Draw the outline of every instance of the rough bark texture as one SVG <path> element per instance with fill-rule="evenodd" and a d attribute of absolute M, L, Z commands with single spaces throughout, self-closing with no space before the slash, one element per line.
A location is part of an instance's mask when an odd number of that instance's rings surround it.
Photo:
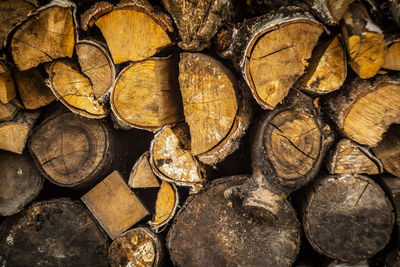
<path fill-rule="evenodd" d="M 126 232 L 114 240 L 109 249 L 109 260 L 111 267 L 128 266 L 155 267 L 160 266 L 163 255 L 163 247 L 158 236 L 154 234 L 151 230 L 146 227 L 137 227 Z"/>
<path fill-rule="evenodd" d="M 392 123 L 400 123 L 400 79 L 396 76 L 379 76 L 374 79 L 366 81 L 357 78 L 348 81 L 342 89 L 340 94 L 328 100 L 327 106 L 329 110 L 327 112 L 343 135 L 360 144 L 372 147 L 376 146 L 381 139 L 383 134 L 389 127 Z"/>
<path fill-rule="evenodd" d="M 346 0 L 342 1 L 330 0 L 303 0 L 303 2 L 307 3 L 313 15 L 317 17 L 325 23 L 332 26 L 337 25 L 343 16 L 348 7 L 354 0 Z"/>
<path fill-rule="evenodd" d="M 22 208 L 33 200 L 39 193 L 43 186 L 43 180 L 32 159 L 29 155 L 25 154 L 21 155 L 17 155 L 12 153 L 1 151 L 0 154 L 0 216 L 8 216 L 19 212 Z"/>
<path fill-rule="evenodd" d="M 100 176 L 110 171 L 119 152 L 117 148 L 115 137 L 109 126 L 102 121 L 85 119 L 68 112 L 69 113 L 55 114 L 49 117 L 33 130 L 29 143 L 29 148 L 32 155 L 45 178 L 60 186 L 69 187 L 86 187 L 102 177 Z"/>
<path fill-rule="evenodd" d="M 179 34 L 182 40 L 178 44 L 182 49 L 192 51 L 200 51 L 209 46 L 213 37 L 221 26 L 233 19 L 233 3 L 229 0 L 209 0 L 201 1 L 179 0 L 163 0 L 164 7 L 172 16 L 179 31 Z"/>
<path fill-rule="evenodd" d="M 379 158 L 383 165 L 383 168 L 388 172 L 400 178 L 400 125 L 395 125 L 389 129 L 385 134 L 381 142 L 375 147 L 372 150 L 377 157 Z"/>
<path fill-rule="evenodd" d="M 300 225 L 297 220 L 294 211 L 286 200 L 275 222 L 257 221 L 243 215 L 240 205 L 236 200 L 232 200 L 224 198 L 224 190 L 242 183 L 249 177 L 243 176 L 234 176 L 216 180 L 195 196 L 189 198 L 176 217 L 167 237 L 167 246 L 170 252 L 173 263 L 178 266 L 290 266 L 297 256 L 300 242 Z"/>
<path fill-rule="evenodd" d="M 303 224 L 306 235 L 310 243 L 314 249 L 323 255 L 343 261 L 356 263 L 370 258 L 383 248 L 389 241 L 394 221 L 393 207 L 383 191 L 374 181 L 366 177 L 359 175 L 344 174 L 346 175 L 329 176 L 316 180 L 310 187 L 308 194 L 308 199 L 304 209 L 303 218 Z"/>
<path fill-rule="evenodd" d="M 338 142 L 335 149 L 332 149 L 328 159 L 327 157 L 327 168 L 330 174 L 338 174 L 355 173 L 361 174 L 363 173 L 372 175 L 377 174 L 383 172 L 383 168 L 382 164 L 379 159 L 374 156 L 367 148 L 361 146 L 347 139 L 343 139 Z"/>
<path fill-rule="evenodd" d="M 108 266 L 107 257 L 108 240 L 104 232 L 100 230 L 95 222 L 81 203 L 67 199 L 56 199 L 47 201 L 35 203 L 24 211 L 14 216 L 7 218 L 0 228 L 0 257 L 3 265 L 8 266 Z"/>
<path fill-rule="evenodd" d="M 311 57 L 312 49 L 316 44 L 319 36 L 323 31 L 323 26 L 313 18 L 310 14 L 295 7 L 286 7 L 265 15 L 247 20 L 244 23 L 237 25 L 233 28 L 226 29 L 219 33 L 217 43 L 217 51 L 220 56 L 232 60 L 237 70 L 241 72 L 245 80 L 250 88 L 255 99 L 264 109 L 274 109 L 276 105 L 285 98 L 294 82 L 304 73 L 304 69 L 308 65 L 307 60 Z M 281 58 L 285 58 L 284 62 Z"/>

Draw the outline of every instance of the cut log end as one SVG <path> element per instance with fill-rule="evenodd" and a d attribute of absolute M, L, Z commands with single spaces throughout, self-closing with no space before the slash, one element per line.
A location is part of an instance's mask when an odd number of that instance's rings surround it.
<path fill-rule="evenodd" d="M 4 104 L 6 104 L 12 100 L 16 95 L 16 89 L 14 81 L 11 70 L 8 67 L 1 59 L 0 62 L 0 102 Z"/>
<path fill-rule="evenodd" d="M 160 184 L 151 167 L 150 162 L 150 155 L 148 151 L 146 151 L 136 162 L 132 169 L 128 183 L 131 188 L 155 188 L 160 187 Z"/>
<path fill-rule="evenodd" d="M 165 181 L 163 181 L 158 192 L 156 201 L 155 212 L 152 219 L 149 223 L 152 229 L 157 231 L 171 220 L 175 214 L 179 203 L 179 198 L 177 189 L 174 184 L 170 184 Z"/>
<path fill-rule="evenodd" d="M 382 68 L 390 70 L 400 71 L 400 39 L 396 39 L 395 41 L 390 42 L 386 42 L 387 46 L 387 50 L 382 67 Z"/>

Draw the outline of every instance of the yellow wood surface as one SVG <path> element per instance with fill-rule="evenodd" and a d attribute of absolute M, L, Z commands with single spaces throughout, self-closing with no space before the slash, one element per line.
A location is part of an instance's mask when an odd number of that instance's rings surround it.
<path fill-rule="evenodd" d="M 387 52 L 384 59 L 384 64 L 383 62 L 382 68 L 391 70 L 400 71 L 400 41 L 398 41 L 388 46 Z"/>
<path fill-rule="evenodd" d="M 8 103 L 11 100 L 16 96 L 16 90 L 14 80 L 11 72 L 4 64 L 0 62 L 0 101 L 4 104 Z"/>
<path fill-rule="evenodd" d="M 152 225 L 155 226 L 161 224 L 170 218 L 174 210 L 176 203 L 176 193 L 173 188 L 168 182 L 164 181 L 162 181 L 157 197 L 155 211 L 155 213 L 151 222 Z"/>
<path fill-rule="evenodd" d="M 128 183 L 131 188 L 146 188 L 159 187 L 160 185 L 158 180 L 152 170 L 149 161 L 149 155 L 148 151 L 141 156 L 135 164 L 132 170 Z"/>
<path fill-rule="evenodd" d="M 5 122 L 0 124 L 0 149 L 10 151 L 16 153 L 21 154 L 25 147 L 30 128 L 29 125 L 22 123 L 17 123 L 12 121 L 10 122 Z"/>

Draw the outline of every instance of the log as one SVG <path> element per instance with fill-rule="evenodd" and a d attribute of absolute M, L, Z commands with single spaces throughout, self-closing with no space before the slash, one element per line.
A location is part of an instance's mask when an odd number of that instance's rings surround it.
<path fill-rule="evenodd" d="M 377 158 L 366 148 L 348 139 L 342 139 L 337 143 L 336 148 L 332 150 L 327 159 L 327 169 L 330 174 L 347 174 L 345 173 L 364 174 L 375 175 L 383 172 L 383 167 L 381 161 Z"/>
<path fill-rule="evenodd" d="M 326 24 L 332 26 L 337 25 L 344 15 L 349 6 L 354 0 L 334 1 L 336 0 L 303 0 L 309 7 L 313 15 L 317 17 Z"/>
<path fill-rule="evenodd" d="M 286 97 L 290 89 L 295 82 L 304 72 L 305 67 L 308 65 L 307 60 L 311 57 L 312 51 L 323 31 L 323 26 L 313 18 L 310 14 L 295 7 L 286 7 L 259 17 L 252 18 L 237 26 L 223 31 L 218 35 L 217 46 L 217 52 L 222 57 L 232 60 L 237 70 L 242 73 L 245 80 L 250 88 L 254 98 L 265 109 L 272 109 Z"/>
<path fill-rule="evenodd" d="M 121 176 L 118 171 L 114 171 L 108 176 L 89 191 L 81 197 L 81 199 L 110 237 L 114 239 L 149 214 L 148 210 L 136 195 L 129 188 Z"/>
<path fill-rule="evenodd" d="M 363 79 L 371 78 L 376 75 L 383 64 L 386 52 L 386 47 L 383 34 L 380 28 L 373 22 L 364 6 L 361 2 L 357 1 L 351 4 L 343 17 L 342 24 L 342 31 L 348 55 L 349 65 L 358 76 Z"/>
<path fill-rule="evenodd" d="M 174 43 L 172 35 L 174 30 L 169 16 L 159 10 L 152 7 L 147 0 L 122 0 L 118 5 L 114 6 L 107 2 L 98 2 L 94 4 L 92 8 L 86 11 L 81 17 L 82 23 L 82 28 L 86 30 L 94 25 L 98 27 L 106 41 L 115 65 L 128 61 L 140 61 L 148 58 L 170 46 Z"/>
<path fill-rule="evenodd" d="M 226 193 L 227 197 L 232 196 L 241 198 L 244 211 L 258 217 L 271 220 L 275 220 L 288 195 L 311 181 L 319 171 L 323 159 L 333 139 L 333 133 L 329 126 L 323 122 L 321 116 L 317 111 L 311 98 L 299 92 L 292 92 L 284 103 L 273 111 L 262 116 L 256 124 L 256 130 L 253 137 L 251 155 L 253 174 L 252 178 L 239 187 L 230 188 Z"/>
<path fill-rule="evenodd" d="M 167 246 L 171 255 L 171 259 L 175 266 L 291 266 L 296 258 L 299 250 L 300 240 L 300 225 L 292 208 L 286 200 L 275 222 L 260 221 L 244 216 L 239 204 L 224 197 L 224 191 L 245 181 L 250 178 L 246 176 L 233 176 L 220 179 L 214 181 L 197 194 L 189 197 L 175 218 L 167 237 Z"/>
<path fill-rule="evenodd" d="M 346 52 L 338 36 L 335 37 L 315 47 L 313 51 L 312 56 L 309 61 L 309 65 L 306 69 L 304 75 L 298 80 L 299 88 L 304 91 L 313 94 L 326 94 L 338 90 L 343 84 L 347 75 L 347 69 Z"/>
<path fill-rule="evenodd" d="M 161 261 L 163 257 L 163 247 L 160 240 L 156 234 L 146 227 L 137 227 L 124 233 L 114 240 L 109 249 L 109 260 L 111 267 L 126 266 L 161 267 Z"/>
<path fill-rule="evenodd" d="M 115 79 L 115 69 L 114 65 L 110 56 L 106 50 L 103 45 L 98 42 L 90 40 L 81 40 L 76 43 L 76 51 L 81 71 L 84 75 L 88 77 L 92 85 L 94 97 L 97 99 L 103 99 L 106 95 L 111 89 Z"/>
<path fill-rule="evenodd" d="M 149 222 L 151 229 L 157 232 L 164 230 L 163 226 L 166 226 L 169 221 L 173 218 L 176 212 L 179 202 L 179 195 L 176 187 L 172 182 L 171 184 L 163 180 L 158 192 L 156 201 L 155 210 L 152 220 Z"/>
<path fill-rule="evenodd" d="M 117 141 L 114 132 L 112 132 L 109 126 L 102 121 L 85 119 L 77 116 L 69 112 L 63 112 L 60 114 L 55 114 L 47 118 L 39 125 L 33 131 L 29 141 L 29 149 L 35 161 L 45 178 L 56 185 L 65 187 L 84 188 L 96 182 L 101 176 L 110 171 L 112 167 L 116 162 L 116 157 L 119 152 L 117 146 Z"/>
<path fill-rule="evenodd" d="M 381 177 L 381 183 L 387 195 L 390 199 L 392 204 L 393 204 L 395 215 L 396 220 L 397 236 L 397 244 L 400 240 L 400 234 L 399 230 L 400 222 L 400 179 L 397 177 L 392 176 L 388 175 L 384 175 L 382 176 Z"/>
<path fill-rule="evenodd" d="M 39 194 L 43 186 L 43 180 L 32 159 L 29 155 L 25 154 L 21 155 L 17 155 L 12 153 L 1 151 L 0 156 L 0 216 L 8 216 L 19 212 Z"/>
<path fill-rule="evenodd" d="M 37 66 L 41 63 L 53 61 L 55 59 L 63 57 L 67 57 L 71 58 L 73 54 L 76 36 L 76 24 L 74 15 L 75 9 L 75 4 L 68 0 L 54 0 L 47 5 L 43 6 L 39 9 L 20 25 L 12 37 L 10 46 L 11 52 L 14 62 L 20 71 L 24 71 Z"/>
<path fill-rule="evenodd" d="M 8 266 L 108 266 L 107 255 L 108 242 L 106 234 L 100 229 L 87 211 L 80 202 L 67 199 L 54 199 L 35 203 L 22 212 L 6 219 L 0 228 L 0 255 L 3 265 Z"/>
<path fill-rule="evenodd" d="M 49 75 L 49 79 L 47 83 L 50 88 L 60 101 L 69 109 L 73 112 L 82 116 L 89 118 L 97 119 L 106 117 L 108 115 L 109 109 L 106 104 L 95 97 L 93 85 L 88 77 L 82 73 L 80 71 L 77 65 L 71 61 L 67 60 L 57 60 L 51 64 L 48 71 Z"/>
<path fill-rule="evenodd" d="M 39 5 L 38 1 L 34 0 L 4 0 L 0 2 L 0 12 L 2 20 L 0 24 L 0 47 L 4 46 L 5 47 L 7 43 L 7 38 L 14 27 L 22 22 L 33 12 L 37 9 Z"/>
<path fill-rule="evenodd" d="M 141 155 L 134 165 L 130 174 L 130 176 L 128 184 L 131 188 L 156 188 L 160 187 L 160 184 L 151 167 L 150 162 L 150 155 L 149 151 L 147 151 Z"/>
<path fill-rule="evenodd" d="M 178 84 L 177 63 L 176 58 L 170 56 L 162 58 L 150 58 L 140 62 L 132 63 L 121 71 L 114 83 L 110 99 L 110 103 L 116 117 L 124 123 L 133 127 L 146 130 L 156 131 L 167 125 L 172 125 L 183 119 L 182 108 Z"/>
<path fill-rule="evenodd" d="M 381 188 L 372 180 L 366 177 L 354 174 L 328 176 L 318 179 L 310 186 L 307 196 L 307 201 L 303 213 L 303 225 L 306 236 L 313 248 L 318 252 L 325 256 L 346 262 L 356 263 L 370 258 L 383 248 L 389 242 L 394 221 L 394 217 L 393 208 L 389 200 Z"/>
<path fill-rule="evenodd" d="M 348 81 L 338 95 L 328 100 L 326 104 L 328 114 L 336 124 L 338 128 L 344 136 L 362 145 L 373 147 L 377 145 L 382 138 L 382 136 L 392 123 L 400 123 L 400 81 L 398 77 L 394 76 L 382 76 L 366 81 L 356 78 Z"/>
<path fill-rule="evenodd" d="M 31 111 L 33 112 L 25 111 L 21 111 L 10 121 L 0 123 L 0 149 L 10 151 L 18 154 L 22 154 L 29 136 L 31 130 L 40 114 L 40 111 Z"/>
<path fill-rule="evenodd" d="M 400 178 L 400 125 L 393 125 L 384 135 L 383 139 L 378 144 L 376 147 L 372 148 L 372 150 L 377 157 L 379 158 L 383 165 L 383 167 L 387 172 Z"/>
<path fill-rule="evenodd" d="M 179 68 L 179 81 L 182 95 L 185 118 L 190 130 L 191 144 L 191 153 L 199 158 L 199 160 L 209 165 L 214 165 L 221 161 L 238 148 L 240 142 L 240 138 L 244 135 L 250 123 L 251 111 L 243 92 L 244 90 L 234 77 L 232 72 L 215 59 L 204 54 L 196 53 L 181 53 Z"/>
<path fill-rule="evenodd" d="M 393 248 L 388 254 L 386 258 L 385 265 L 385 267 L 395 267 L 400 265 L 400 252 L 399 248 Z"/>
<path fill-rule="evenodd" d="M 16 96 L 16 91 L 15 84 L 14 80 L 12 76 L 12 73 L 6 61 L 0 59 L 0 99 L 1 103 L 6 104 Z"/>
<path fill-rule="evenodd" d="M 10 102 L 6 104 L 0 103 L 0 122 L 3 121 L 5 121 L 12 120 L 20 109 L 19 105 L 15 103 L 15 99 Z"/>
<path fill-rule="evenodd" d="M 394 20 L 397 24 L 399 27 L 400 25 L 400 4 L 399 0 L 388 0 L 386 1 L 388 4 L 389 10 Z"/>
<path fill-rule="evenodd" d="M 387 47 L 387 50 L 382 67 L 384 69 L 398 71 L 400 71 L 400 36 L 396 35 L 385 38 L 385 42 Z"/>
<path fill-rule="evenodd" d="M 197 191 L 206 178 L 204 168 L 201 163 L 197 161 L 190 151 L 190 136 L 189 129 L 186 123 L 181 123 L 173 127 L 166 126 L 155 135 L 150 146 L 150 163 L 155 174 L 161 179 L 182 186 L 191 186 L 193 191 Z"/>
<path fill-rule="evenodd" d="M 232 20 L 234 13 L 232 0 L 225 1 L 217 0 L 210 0 L 194 2 L 187 0 L 162 0 L 163 4 L 168 13 L 171 15 L 179 31 L 179 34 L 182 40 L 178 44 L 183 50 L 196 51 L 200 51 L 210 46 L 212 39 L 222 25 Z"/>
<path fill-rule="evenodd" d="M 44 77 L 38 68 L 34 68 L 26 71 L 22 71 L 16 70 L 13 73 L 20 97 L 25 108 L 28 109 L 37 109 L 45 106 L 53 102 L 56 98 L 50 89 L 46 86 Z"/>

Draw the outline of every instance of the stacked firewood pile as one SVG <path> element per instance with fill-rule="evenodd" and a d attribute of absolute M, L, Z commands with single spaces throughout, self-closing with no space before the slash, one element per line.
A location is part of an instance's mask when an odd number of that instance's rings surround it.
<path fill-rule="evenodd" d="M 399 238 L 400 184 L 400 4 L 398 0 L 304 0 L 300 1 L 262 0 L 124 0 L 112 2 L 56 0 L 0 0 L 0 7 L 0 236 L 0 266 L 348 266 L 400 266 Z"/>

